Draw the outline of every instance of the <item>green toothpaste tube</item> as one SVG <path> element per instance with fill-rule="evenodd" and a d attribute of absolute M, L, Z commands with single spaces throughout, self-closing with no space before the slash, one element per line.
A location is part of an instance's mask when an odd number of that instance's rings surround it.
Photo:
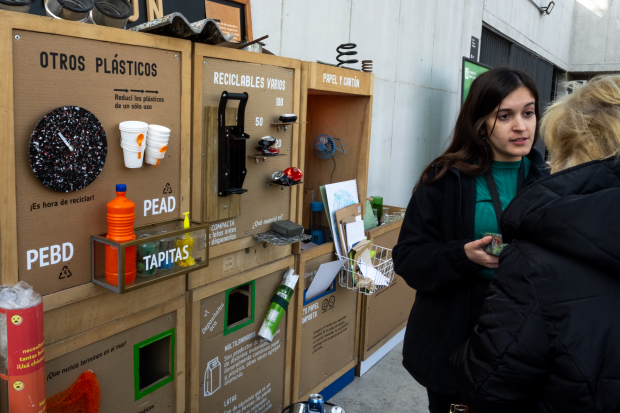
<path fill-rule="evenodd" d="M 271 304 L 267 313 L 264 321 L 258 333 L 258 337 L 263 340 L 271 343 L 278 328 L 279 324 L 287 309 L 294 291 L 295 286 L 299 278 L 299 275 L 294 275 L 294 269 L 289 269 L 285 274 L 282 281 L 275 294 L 271 300 Z"/>

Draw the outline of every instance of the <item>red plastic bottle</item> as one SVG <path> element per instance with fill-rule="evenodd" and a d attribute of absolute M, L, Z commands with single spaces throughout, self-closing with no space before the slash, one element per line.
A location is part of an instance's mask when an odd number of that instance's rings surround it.
<path fill-rule="evenodd" d="M 107 204 L 107 211 L 108 233 L 105 237 L 119 243 L 130 241 L 136 239 L 134 231 L 135 211 L 135 204 L 125 197 L 126 191 L 126 184 L 117 184 L 116 189 L 117 197 Z M 105 277 L 107 282 L 111 285 L 118 286 L 118 248 L 106 244 L 105 251 Z M 133 246 L 125 249 L 125 285 L 133 283 L 136 277 L 136 259 L 137 247 Z"/>

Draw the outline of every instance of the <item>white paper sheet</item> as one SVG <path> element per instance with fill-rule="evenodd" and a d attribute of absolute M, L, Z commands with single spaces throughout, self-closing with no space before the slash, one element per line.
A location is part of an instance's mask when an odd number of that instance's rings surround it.
<path fill-rule="evenodd" d="M 302 251 L 318 246 L 318 245 L 312 242 L 304 243 L 302 241 L 301 245 L 301 249 Z"/>
<path fill-rule="evenodd" d="M 359 203 L 357 184 L 356 180 L 352 180 L 326 185 L 325 189 L 329 211 L 331 217 L 332 227 L 334 242 L 337 254 L 342 256 L 347 253 L 342 251 L 342 250 L 338 228 L 335 217 L 335 211 L 354 204 Z"/>
<path fill-rule="evenodd" d="M 337 275 L 339 271 L 347 260 L 344 259 L 321 264 L 311 284 L 306 293 L 306 300 L 325 292 L 332 283 Z"/>
<path fill-rule="evenodd" d="M 349 252 L 354 244 L 367 238 L 366 237 L 364 231 L 364 225 L 363 221 L 358 221 L 346 224 L 346 230 L 347 246 Z"/>
<path fill-rule="evenodd" d="M 389 282 L 388 278 L 384 276 L 382 272 L 376 269 L 374 266 L 366 264 L 361 258 L 360 261 L 360 270 L 363 275 L 368 278 L 372 279 L 377 286 L 388 286 Z"/>

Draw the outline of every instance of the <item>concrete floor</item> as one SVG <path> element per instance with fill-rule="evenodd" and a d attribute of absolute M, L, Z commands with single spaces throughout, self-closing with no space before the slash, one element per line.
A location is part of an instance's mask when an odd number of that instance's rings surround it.
<path fill-rule="evenodd" d="M 343 408 L 346 413 L 362 413 L 379 412 L 402 413 L 428 413 L 428 400 L 425 388 L 418 384 L 402 366 L 402 349 L 403 343 L 401 342 L 383 358 L 361 377 L 355 377 L 354 382 L 332 397 L 329 401 Z"/>

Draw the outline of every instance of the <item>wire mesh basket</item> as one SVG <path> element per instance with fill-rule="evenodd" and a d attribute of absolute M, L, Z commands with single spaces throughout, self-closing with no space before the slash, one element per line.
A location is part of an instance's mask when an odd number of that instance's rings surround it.
<path fill-rule="evenodd" d="M 339 282 L 340 286 L 369 295 L 371 295 L 392 284 L 394 280 L 394 272 L 392 256 L 392 250 L 372 244 L 370 247 L 371 263 L 367 263 L 360 259 L 356 260 L 339 255 L 339 258 L 347 260 L 340 272 L 339 277 Z"/>

